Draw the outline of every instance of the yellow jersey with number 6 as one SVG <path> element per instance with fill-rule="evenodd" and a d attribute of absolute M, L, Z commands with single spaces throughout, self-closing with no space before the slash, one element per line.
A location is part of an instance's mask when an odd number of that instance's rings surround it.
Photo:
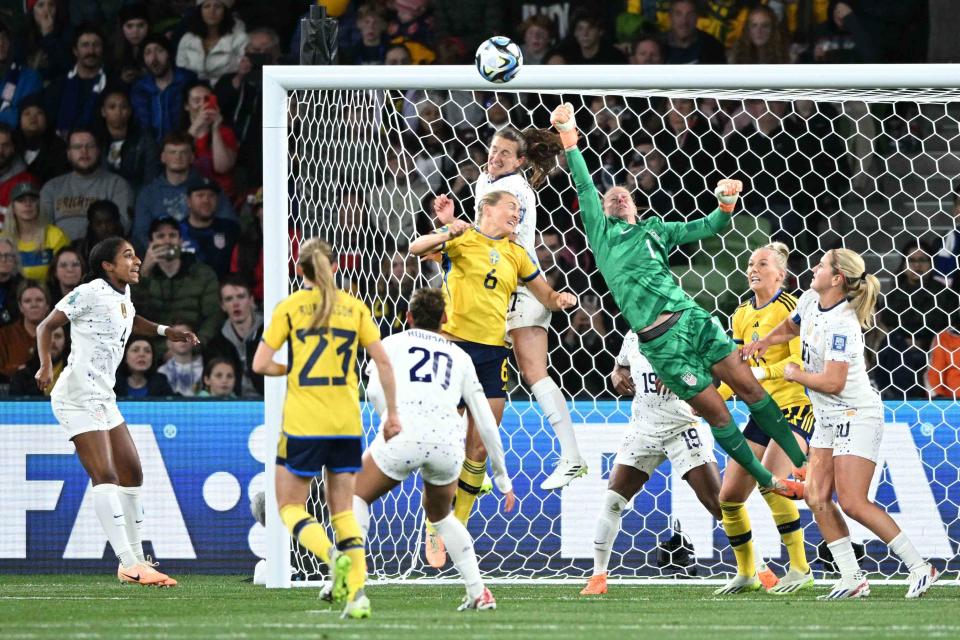
<path fill-rule="evenodd" d="M 527 282 L 533 279 L 541 272 L 524 248 L 506 238 L 496 239 L 485 235 L 472 227 L 461 235 L 446 242 L 441 248 L 441 266 L 444 280 L 443 291 L 446 303 L 447 321 L 442 327 L 443 331 L 462 340 L 493 346 L 504 346 L 506 318 L 511 295 L 515 292 L 520 281 Z"/>
<path fill-rule="evenodd" d="M 290 436 L 313 437 L 362 436 L 357 368 L 357 350 L 380 340 L 379 330 L 373 322 L 369 308 L 360 300 L 345 292 L 339 291 L 328 325 L 317 329 L 311 328 L 315 308 L 321 303 L 321 293 L 313 289 L 304 289 L 289 296 L 276 306 L 270 325 L 264 332 L 262 339 L 271 348 L 278 351 L 286 341 L 288 345 L 287 390 L 283 413 L 283 432 Z"/>

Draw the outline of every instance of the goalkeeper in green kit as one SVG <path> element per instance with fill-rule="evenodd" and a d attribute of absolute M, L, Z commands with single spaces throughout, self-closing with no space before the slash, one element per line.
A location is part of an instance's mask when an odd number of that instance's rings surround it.
<path fill-rule="evenodd" d="M 716 235 L 727 227 L 743 184 L 735 180 L 721 180 L 716 191 L 720 207 L 705 217 L 688 222 L 666 222 L 653 215 L 638 222 L 636 205 L 627 189 L 613 186 L 601 199 L 577 145 L 578 137 L 571 104 L 562 104 L 554 110 L 550 120 L 559 133 L 579 200 L 580 216 L 597 264 L 624 318 L 639 337 L 639 349 L 651 364 L 662 384 L 691 406 L 707 421 L 718 444 L 758 481 L 759 485 L 791 498 L 803 499 L 803 483 L 774 477 L 753 454 L 712 382 L 714 374 L 729 385 L 746 404 L 757 424 L 781 446 L 796 467 L 802 467 L 806 460 L 778 406 L 762 387 L 749 366 L 741 359 L 735 343 L 726 335 L 719 323 L 678 286 L 668 266 L 668 255 L 674 247 Z"/>

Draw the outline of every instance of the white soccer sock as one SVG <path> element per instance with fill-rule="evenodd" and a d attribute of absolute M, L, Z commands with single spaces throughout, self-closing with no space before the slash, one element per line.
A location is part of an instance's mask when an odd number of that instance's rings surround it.
<path fill-rule="evenodd" d="M 447 517 L 433 524 L 443 540 L 450 557 L 465 583 L 468 598 L 474 599 L 483 593 L 484 587 L 475 553 L 473 540 L 466 528 L 451 512 Z"/>
<path fill-rule="evenodd" d="M 118 495 L 125 517 L 125 529 L 130 547 L 138 561 L 145 561 L 145 557 L 142 544 L 142 533 L 144 514 L 142 503 L 140 497 L 141 487 L 125 487 L 121 486 L 118 490 Z"/>
<path fill-rule="evenodd" d="M 852 580 L 854 576 L 860 569 L 852 544 L 850 537 L 846 536 L 835 541 L 827 545 L 840 572 L 843 579 L 848 580 Z"/>
<path fill-rule="evenodd" d="M 579 462 L 582 458 L 578 447 L 565 397 L 554 381 L 548 376 L 532 385 L 531 390 L 556 435 L 560 445 L 561 457 L 574 462 Z"/>
<path fill-rule="evenodd" d="M 124 512 L 118 493 L 118 486 L 114 484 L 99 484 L 92 487 L 94 509 L 97 516 L 114 552 L 118 557 L 125 568 L 134 567 L 138 561 L 130 546 L 126 531 L 126 526 Z"/>
<path fill-rule="evenodd" d="M 369 504 L 358 496 L 354 495 L 353 500 L 353 510 L 357 521 L 361 529 L 363 536 L 363 540 L 367 539 L 370 522 Z"/>
<path fill-rule="evenodd" d="M 922 568 L 926 563 L 916 549 L 905 533 L 901 531 L 888 545 L 891 550 L 897 555 L 908 568 L 908 570 L 913 571 Z"/>
<path fill-rule="evenodd" d="M 604 504 L 598 518 L 595 532 L 594 553 L 594 575 L 607 572 L 609 561 L 611 555 L 613 543 L 619 533 L 621 514 L 628 501 L 615 491 L 609 490 L 605 494 Z"/>

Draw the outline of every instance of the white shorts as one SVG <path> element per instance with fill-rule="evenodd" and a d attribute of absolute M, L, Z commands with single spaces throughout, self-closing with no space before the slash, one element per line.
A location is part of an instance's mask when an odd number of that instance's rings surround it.
<path fill-rule="evenodd" d="M 82 433 L 94 431 L 108 431 L 123 423 L 124 419 L 115 402 L 111 401 L 92 401 L 81 403 L 59 398 L 51 397 L 51 407 L 54 415 L 70 439 Z"/>
<path fill-rule="evenodd" d="M 668 459 L 679 476 L 683 477 L 691 470 L 699 466 L 716 461 L 713 452 L 713 439 L 709 428 L 695 423 L 687 423 L 673 430 L 655 434 L 645 433 L 634 427 L 627 432 L 617 452 L 614 463 L 633 467 L 644 473 L 649 477 L 660 464 Z"/>
<path fill-rule="evenodd" d="M 846 415 L 832 415 L 824 417 L 815 411 L 816 428 L 808 446 L 833 450 L 833 456 L 852 455 L 878 462 L 884 424 L 882 407 L 869 407 L 862 409 L 849 409 Z"/>
<path fill-rule="evenodd" d="M 519 286 L 509 302 L 506 324 L 506 330 L 508 334 L 508 344 L 510 344 L 509 337 L 509 332 L 514 329 L 528 327 L 539 327 L 547 329 L 551 322 L 552 312 L 539 302 L 531 292 L 524 286 Z"/>
<path fill-rule="evenodd" d="M 446 486 L 459 478 L 465 456 L 464 445 L 455 446 L 447 444 L 427 443 L 402 439 L 399 435 L 388 441 L 383 440 L 382 433 L 378 435 L 369 448 L 373 460 L 382 472 L 395 481 L 402 482 L 412 473 L 419 469 L 424 482 L 437 486 Z"/>

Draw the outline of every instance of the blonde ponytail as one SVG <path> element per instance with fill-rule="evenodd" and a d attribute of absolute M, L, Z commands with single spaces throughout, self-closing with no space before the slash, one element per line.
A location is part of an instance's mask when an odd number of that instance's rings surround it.
<path fill-rule="evenodd" d="M 874 313 L 880 290 L 880 282 L 874 275 L 866 273 L 864 259 L 857 253 L 848 249 L 833 249 L 831 259 L 831 265 L 835 273 L 843 276 L 843 291 L 853 308 L 861 327 L 866 330 L 873 328 L 874 324 Z"/>
<path fill-rule="evenodd" d="M 333 276 L 333 271 L 332 267 L 333 255 L 332 249 L 328 243 L 318 238 L 311 238 L 301 245 L 298 263 L 306 279 L 316 286 L 321 295 L 321 303 L 315 308 L 311 328 L 315 329 L 327 326 L 335 304 L 337 289 Z"/>

